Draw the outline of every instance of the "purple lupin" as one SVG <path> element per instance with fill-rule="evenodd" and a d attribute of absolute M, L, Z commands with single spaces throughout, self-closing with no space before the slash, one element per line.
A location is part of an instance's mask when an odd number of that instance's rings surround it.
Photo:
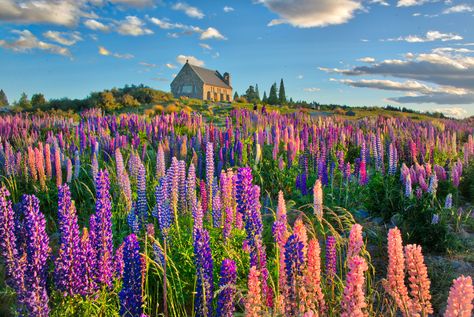
<path fill-rule="evenodd" d="M 57 288 L 65 295 L 74 295 L 78 293 L 78 287 L 77 283 L 79 279 L 78 273 L 80 264 L 79 259 L 79 229 L 75 207 L 71 199 L 71 193 L 68 185 L 64 184 L 59 187 L 58 196 L 58 217 L 60 236 L 60 241 L 59 254 L 55 261 L 55 280 Z"/>

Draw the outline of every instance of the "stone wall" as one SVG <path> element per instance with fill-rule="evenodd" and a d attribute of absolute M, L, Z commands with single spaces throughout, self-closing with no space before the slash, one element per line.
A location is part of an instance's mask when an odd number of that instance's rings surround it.
<path fill-rule="evenodd" d="M 198 77 L 187 63 L 178 74 L 171 84 L 171 91 L 174 96 L 178 98 L 178 97 L 185 96 L 190 98 L 203 99 L 203 84 L 202 80 Z"/>
<path fill-rule="evenodd" d="M 218 101 L 227 102 L 232 102 L 233 95 L 232 94 L 232 89 L 229 89 L 221 87 L 213 86 L 205 84 L 203 90 L 203 99 L 206 100 Z"/>

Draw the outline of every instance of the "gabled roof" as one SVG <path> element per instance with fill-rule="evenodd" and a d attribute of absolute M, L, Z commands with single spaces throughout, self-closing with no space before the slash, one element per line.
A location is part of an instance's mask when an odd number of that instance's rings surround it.
<path fill-rule="evenodd" d="M 218 71 L 215 71 L 189 64 L 188 64 L 198 76 L 204 83 L 209 85 L 221 87 L 229 89 L 233 88 L 227 84 L 223 79 L 221 75 Z"/>

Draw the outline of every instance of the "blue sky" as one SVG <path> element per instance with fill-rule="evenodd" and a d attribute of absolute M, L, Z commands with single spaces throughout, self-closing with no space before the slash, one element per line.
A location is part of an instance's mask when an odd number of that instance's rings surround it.
<path fill-rule="evenodd" d="M 238 0 L 190 1 L 144 0 L 0 0 L 0 85 L 11 101 L 17 99 L 23 91 L 29 94 L 41 92 L 48 98 L 71 97 L 86 97 L 91 91 L 142 83 L 158 89 L 169 90 L 169 84 L 186 59 L 198 65 L 231 73 L 234 89 L 241 93 L 251 84 L 258 84 L 262 95 L 276 81 L 284 78 L 287 94 L 295 99 L 360 106 L 382 106 L 389 104 L 425 110 L 437 110 L 458 117 L 474 115 L 474 6 L 473 0 Z"/>

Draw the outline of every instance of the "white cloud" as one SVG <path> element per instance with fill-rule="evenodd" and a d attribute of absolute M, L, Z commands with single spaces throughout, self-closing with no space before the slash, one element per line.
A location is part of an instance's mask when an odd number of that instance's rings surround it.
<path fill-rule="evenodd" d="M 223 10 L 226 14 L 227 13 L 234 11 L 234 8 L 229 6 L 224 6 Z"/>
<path fill-rule="evenodd" d="M 361 58 L 356 61 L 358 61 L 366 63 L 374 63 L 375 61 L 376 60 L 372 57 L 363 57 L 365 58 Z"/>
<path fill-rule="evenodd" d="M 395 38 L 387 39 L 387 41 L 405 41 L 411 43 L 419 43 L 426 42 L 441 41 L 445 42 L 446 41 L 456 41 L 461 40 L 464 38 L 463 37 L 457 34 L 453 33 L 442 33 L 438 31 L 429 31 L 424 35 L 426 36 L 411 35 L 407 35 L 409 36 Z"/>
<path fill-rule="evenodd" d="M 210 39 L 226 40 L 226 37 L 225 37 L 216 29 L 212 27 L 208 27 L 201 35 L 200 38 L 201 40 Z"/>
<path fill-rule="evenodd" d="M 181 23 L 173 23 L 165 19 L 160 19 L 153 17 L 149 18 L 148 18 L 150 22 L 156 25 L 162 29 L 172 30 L 175 29 L 181 30 L 186 34 L 201 33 L 204 31 L 199 27 L 198 27 L 190 25 L 185 25 Z M 176 36 L 171 36 L 174 37 L 179 37 L 179 36 L 176 32 Z"/>
<path fill-rule="evenodd" d="M 474 6 L 472 6 L 465 4 L 461 4 L 445 9 L 442 14 L 462 13 L 465 13 L 474 12 Z"/>
<path fill-rule="evenodd" d="M 155 2 L 154 0 L 111 0 L 109 1 L 115 4 L 122 4 L 135 7 L 142 7 L 153 6 Z"/>
<path fill-rule="evenodd" d="M 207 50 L 212 50 L 212 47 L 209 45 L 205 43 L 199 43 L 199 47 L 200 46 L 203 48 Z"/>
<path fill-rule="evenodd" d="M 183 65 L 188 61 L 189 63 L 190 64 L 198 66 L 204 66 L 204 62 L 200 60 L 193 56 L 178 55 L 176 59 L 177 62 Z"/>
<path fill-rule="evenodd" d="M 107 56 L 111 56 L 116 58 L 125 59 L 130 59 L 134 57 L 132 54 L 123 54 L 115 53 L 111 52 L 104 47 L 100 46 L 98 51 L 100 55 Z"/>
<path fill-rule="evenodd" d="M 175 69 L 176 67 L 176 65 L 169 63 L 165 64 L 166 67 L 170 69 Z"/>
<path fill-rule="evenodd" d="M 9 22 L 30 24 L 41 23 L 45 23 L 68 26 L 75 25 L 81 16 L 85 14 L 83 11 L 84 1 L 66 0 L 53 0 L 49 1 L 35 0 L 20 1 L 14 0 L 0 0 L 0 20 Z"/>
<path fill-rule="evenodd" d="M 285 23 L 293 26 L 302 28 L 321 27 L 346 23 L 354 16 L 355 12 L 363 8 L 361 0 L 320 0 L 316 1 L 312 0 L 259 0 L 258 2 L 263 4 L 272 11 L 278 14 L 281 18 L 272 20 L 268 25 L 272 26 Z"/>
<path fill-rule="evenodd" d="M 83 40 L 79 32 L 69 32 L 48 31 L 44 33 L 43 32 L 43 36 L 53 41 L 66 46 L 70 46 L 73 45 L 79 41 Z"/>
<path fill-rule="evenodd" d="M 41 41 L 28 30 L 19 31 L 21 30 L 15 30 L 11 33 L 17 34 L 18 38 L 14 41 L 9 42 L 4 40 L 0 40 L 0 47 L 6 48 L 16 52 L 28 52 L 36 50 L 39 50 L 55 54 L 71 57 L 71 53 L 67 48 L 57 45 Z"/>
<path fill-rule="evenodd" d="M 371 0 L 370 3 L 375 4 L 379 4 L 383 6 L 390 6 L 390 4 L 384 0 Z"/>
<path fill-rule="evenodd" d="M 110 30 L 110 27 L 96 20 L 93 19 L 89 19 L 84 22 L 84 26 L 92 30 L 97 30 L 101 31 L 106 32 Z"/>
<path fill-rule="evenodd" d="M 182 2 L 178 2 L 172 6 L 172 9 L 180 11 L 182 11 L 187 15 L 190 17 L 194 18 L 201 19 L 205 16 L 203 12 L 199 9 L 196 7 L 191 6 L 186 3 Z"/>
<path fill-rule="evenodd" d="M 301 74 L 297 76 L 297 79 L 301 80 L 305 77 Z"/>
<path fill-rule="evenodd" d="M 136 36 L 153 34 L 153 31 L 145 27 L 145 23 L 137 17 L 135 16 L 128 16 L 122 21 L 118 22 L 118 26 L 117 30 L 119 34 L 126 35 Z"/>
<path fill-rule="evenodd" d="M 436 108 L 435 110 L 436 112 L 440 112 L 448 116 L 458 118 L 462 118 L 466 117 L 468 113 L 467 112 L 465 109 L 458 107 L 445 107 L 443 108 Z"/>
<path fill-rule="evenodd" d="M 407 92 L 407 96 L 395 97 L 388 99 L 400 103 L 468 104 L 474 104 L 474 57 L 465 54 L 472 52 L 463 48 L 453 48 L 445 47 L 433 49 L 430 53 L 415 54 L 411 53 L 405 54 L 405 59 L 388 59 L 366 66 L 359 66 L 351 69 L 319 68 L 324 71 L 349 76 L 360 76 L 364 75 L 379 76 L 389 76 L 409 80 L 402 82 L 377 79 L 364 79 L 356 81 L 346 79 L 334 80 L 350 86 Z M 436 85 L 429 85 L 425 83 L 430 83 Z"/>
<path fill-rule="evenodd" d="M 397 3 L 397 7 L 406 7 L 417 6 L 425 4 L 426 3 L 431 1 L 429 0 L 399 0 Z"/>
<path fill-rule="evenodd" d="M 138 63 L 142 66 L 149 68 L 156 68 L 157 66 L 156 64 L 144 62 L 143 62 Z"/>
<path fill-rule="evenodd" d="M 312 87 L 308 88 L 304 88 L 304 91 L 307 92 L 313 93 L 315 92 L 319 92 L 320 90 L 320 88 Z"/>

